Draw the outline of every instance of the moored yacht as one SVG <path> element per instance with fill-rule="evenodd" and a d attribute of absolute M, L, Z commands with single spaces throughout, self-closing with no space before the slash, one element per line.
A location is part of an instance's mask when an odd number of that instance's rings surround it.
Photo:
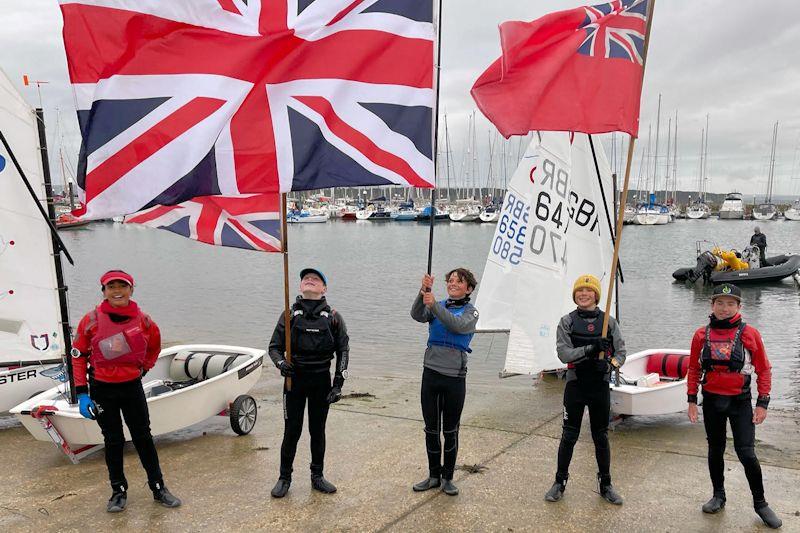
<path fill-rule="evenodd" d="M 784 216 L 786 220 L 796 221 L 800 221 L 800 198 L 793 203 L 791 207 L 784 212 Z"/>

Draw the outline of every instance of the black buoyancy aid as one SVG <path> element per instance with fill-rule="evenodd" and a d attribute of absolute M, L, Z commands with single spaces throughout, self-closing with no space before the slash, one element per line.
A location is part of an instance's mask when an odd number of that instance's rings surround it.
<path fill-rule="evenodd" d="M 335 351 L 337 347 L 334 335 L 335 321 L 335 311 L 325 304 L 311 310 L 305 309 L 297 302 L 293 307 L 291 322 L 292 348 L 293 362 L 299 369 L 317 367 L 321 370 L 329 368 L 330 361 L 334 358 Z"/>
<path fill-rule="evenodd" d="M 711 326 L 706 326 L 705 335 L 705 339 L 701 355 L 701 363 L 702 369 L 707 372 L 715 370 L 719 367 L 727 368 L 731 372 L 741 372 L 745 364 L 745 350 L 742 341 L 741 336 L 746 324 L 742 321 L 737 329 L 733 338 L 728 337 L 719 339 L 713 338 Z"/>
<path fill-rule="evenodd" d="M 569 313 L 572 320 L 572 325 L 570 333 L 570 338 L 574 347 L 580 347 L 590 345 L 594 339 L 601 337 L 602 333 L 602 326 L 604 318 L 604 311 L 597 309 L 593 312 L 582 311 L 577 309 Z M 588 358 L 576 363 L 569 363 L 567 368 L 574 368 L 579 378 L 604 376 L 604 373 L 597 371 L 597 367 L 592 360 L 594 358 Z M 609 357 L 610 353 L 605 355 Z"/>

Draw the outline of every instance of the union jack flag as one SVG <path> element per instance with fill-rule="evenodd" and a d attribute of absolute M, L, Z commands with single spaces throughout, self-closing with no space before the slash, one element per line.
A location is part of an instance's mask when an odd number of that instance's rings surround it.
<path fill-rule="evenodd" d="M 611 2 L 590 6 L 585 6 L 586 17 L 581 27 L 586 31 L 586 37 L 578 49 L 579 54 L 597 57 L 626 59 L 642 65 L 643 59 L 648 0 L 617 0 Z"/>
<path fill-rule="evenodd" d="M 335 186 L 394 185 L 429 187 L 433 185 L 432 141 L 434 29 L 432 0 L 59 0 L 64 19 L 64 40 L 83 138 L 78 177 L 85 207 L 76 214 L 90 219 L 132 213 L 157 205 L 173 205 L 201 196 L 304 190 Z"/>
<path fill-rule="evenodd" d="M 275 194 L 253 194 L 233 197 L 213 196 L 199 197 L 177 205 L 159 205 L 138 213 L 125 217 L 125 223 L 139 224 L 162 229 L 208 244 L 268 252 L 281 252 L 279 201 L 280 197 Z"/>

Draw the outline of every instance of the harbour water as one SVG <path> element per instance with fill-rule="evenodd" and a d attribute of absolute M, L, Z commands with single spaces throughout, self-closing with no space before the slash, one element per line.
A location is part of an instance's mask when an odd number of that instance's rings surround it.
<path fill-rule="evenodd" d="M 100 298 L 98 279 L 103 271 L 119 267 L 133 274 L 137 283 L 134 297 L 161 327 L 164 343 L 205 342 L 265 347 L 283 305 L 282 256 L 204 245 L 161 230 L 99 222 L 84 229 L 60 233 L 77 264 L 66 269 L 73 326 Z M 410 319 L 409 310 L 426 265 L 428 225 L 417 223 L 332 222 L 325 224 L 294 225 L 289 230 L 291 285 L 295 293 L 299 268 L 315 265 L 329 277 L 328 299 L 346 321 L 351 339 L 351 375 L 402 377 L 419 375 L 426 328 Z M 688 348 L 694 329 L 704 323 L 709 312 L 710 287 L 685 285 L 673 282 L 671 272 L 679 267 L 695 265 L 695 240 L 708 239 L 726 247 L 741 249 L 748 244 L 755 222 L 708 220 L 683 220 L 664 226 L 627 226 L 624 231 L 621 259 L 625 282 L 620 290 L 620 318 L 629 351 L 661 347 Z M 773 406 L 795 410 L 800 406 L 800 290 L 791 277 L 781 283 L 745 288 L 743 301 L 745 319 L 761 330 L 773 367 Z M 437 279 L 435 295 L 444 297 L 443 273 L 455 266 L 467 266 L 480 278 L 494 229 L 492 224 L 452 223 L 436 225 L 433 268 Z M 502 368 L 507 338 L 505 334 L 478 334 L 470 362 L 470 381 L 494 382 Z M 800 253 L 800 223 L 776 221 L 759 224 L 769 240 L 768 254 Z M 549 305 L 533 297 L 529 305 Z"/>

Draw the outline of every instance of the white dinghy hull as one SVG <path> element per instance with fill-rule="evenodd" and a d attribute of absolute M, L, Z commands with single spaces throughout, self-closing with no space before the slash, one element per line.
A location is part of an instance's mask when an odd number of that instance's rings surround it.
<path fill-rule="evenodd" d="M 247 393 L 260 378 L 265 351 L 251 348 L 216 345 L 179 345 L 162 351 L 155 366 L 143 379 L 150 417 L 151 433 L 155 436 L 166 434 L 195 424 L 226 411 L 236 398 Z M 14 407 L 11 411 L 38 441 L 52 441 L 42 422 L 30 415 L 35 408 L 40 407 L 53 412 L 47 418 L 70 447 L 97 445 L 104 443 L 98 422 L 81 417 L 77 405 L 70 406 L 64 395 L 64 387 L 59 385 Z M 201 360 L 204 355 L 219 356 L 227 361 L 231 357 L 239 355 L 234 364 L 220 374 L 206 377 L 193 384 L 174 390 L 166 390 L 165 384 L 190 380 L 186 374 L 205 373 L 212 365 L 207 363 L 204 369 Z M 198 364 L 186 363 L 187 355 L 199 355 Z M 124 426 L 126 440 L 131 440 L 128 428 Z M 183 376 L 179 375 L 184 368 Z"/>
<path fill-rule="evenodd" d="M 615 385 L 612 373 L 611 394 L 611 410 L 614 415 L 635 416 L 647 416 L 668 414 L 684 411 L 687 407 L 687 385 L 686 374 L 689 364 L 689 350 L 673 349 L 651 349 L 629 355 L 621 370 L 621 376 L 625 379 L 619 386 Z M 658 373 L 657 380 L 648 385 L 644 384 L 646 376 Z M 637 385 L 638 380 L 641 384 Z"/>

